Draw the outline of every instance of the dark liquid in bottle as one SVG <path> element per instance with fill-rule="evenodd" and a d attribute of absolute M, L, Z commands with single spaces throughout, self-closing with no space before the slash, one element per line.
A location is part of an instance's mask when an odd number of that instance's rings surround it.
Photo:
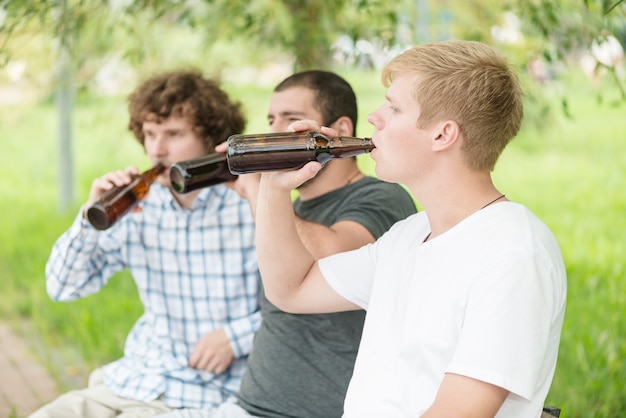
<path fill-rule="evenodd" d="M 194 159 L 177 163 L 171 166 L 170 171 L 170 181 L 173 189 L 179 193 L 185 193 L 202 188 L 208 187 L 233 180 L 237 177 L 230 173 L 226 159 L 226 155 L 215 153 Z"/>
<path fill-rule="evenodd" d="M 263 171 L 276 171 L 301 168 L 310 161 L 317 161 L 324 165 L 332 159 L 351 157 L 371 151 L 374 147 L 369 139 L 342 137 L 329 138 L 314 132 L 306 132 L 302 133 L 290 133 L 290 137 L 286 133 L 257 135 L 253 138 L 246 138 L 229 140 L 228 163 L 231 173 L 240 174 Z"/>
<path fill-rule="evenodd" d="M 116 193 L 116 190 L 111 190 L 104 195 L 103 199 L 108 199 L 106 203 L 95 204 L 88 209 L 87 214 L 88 220 L 96 229 L 103 230 L 107 229 L 121 217 L 138 202 L 137 198 L 131 193 Z"/>
<path fill-rule="evenodd" d="M 103 230 L 107 229 L 133 208 L 148 192 L 151 184 L 165 168 L 165 167 L 158 163 L 156 166 L 137 177 L 128 185 L 121 188 L 114 188 L 106 193 L 87 210 L 87 217 L 89 221 L 96 229 Z"/>

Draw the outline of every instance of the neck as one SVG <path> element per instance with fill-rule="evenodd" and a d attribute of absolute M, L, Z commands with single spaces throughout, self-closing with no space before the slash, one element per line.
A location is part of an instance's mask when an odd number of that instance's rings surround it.
<path fill-rule="evenodd" d="M 431 231 L 430 239 L 444 233 L 474 213 L 487 207 L 506 200 L 502 193 L 496 189 L 492 182 L 489 173 L 478 177 L 475 173 L 467 176 L 454 176 L 454 182 L 449 179 L 445 179 L 439 184 L 430 185 L 423 182 L 421 190 L 410 189 L 427 214 L 430 223 Z M 471 177 L 470 181 L 465 181 L 467 177 Z"/>
<path fill-rule="evenodd" d="M 170 193 L 172 194 L 174 198 L 180 205 L 182 207 L 186 209 L 191 209 L 193 202 L 201 191 L 199 190 L 184 194 L 179 194 L 170 189 Z"/>

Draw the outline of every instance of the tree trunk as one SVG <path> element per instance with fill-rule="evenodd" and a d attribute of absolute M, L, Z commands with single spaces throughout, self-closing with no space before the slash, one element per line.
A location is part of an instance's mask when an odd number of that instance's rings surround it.
<path fill-rule="evenodd" d="M 57 71 L 57 82 L 55 98 L 58 121 L 58 193 L 59 198 L 58 203 L 58 208 L 60 212 L 64 212 L 74 201 L 74 177 L 72 143 L 72 127 L 71 120 L 73 104 L 72 74 L 69 53 L 65 45 L 61 44 Z"/>
<path fill-rule="evenodd" d="M 288 9 L 294 17 L 293 22 L 294 25 L 295 41 L 293 45 L 293 52 L 295 56 L 294 71 L 299 71 L 313 69 L 328 69 L 331 63 L 330 50 L 330 43 L 323 11 L 327 6 L 327 0 L 287 0 L 286 3 Z"/>

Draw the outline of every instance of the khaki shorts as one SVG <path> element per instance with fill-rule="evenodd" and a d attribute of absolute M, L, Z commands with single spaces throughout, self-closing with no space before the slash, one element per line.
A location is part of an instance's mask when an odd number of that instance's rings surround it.
<path fill-rule="evenodd" d="M 104 385 L 103 380 L 104 376 L 101 369 L 97 369 L 90 374 L 88 388 L 68 392 L 42 407 L 28 418 L 143 418 L 152 417 L 172 411 L 160 399 L 147 403 L 127 399 L 118 396 Z"/>

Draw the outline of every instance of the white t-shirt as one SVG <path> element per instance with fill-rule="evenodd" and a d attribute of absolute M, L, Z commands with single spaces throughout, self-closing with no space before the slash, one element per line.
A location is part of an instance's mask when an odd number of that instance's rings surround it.
<path fill-rule="evenodd" d="M 478 211 L 442 235 L 423 243 L 430 230 L 427 214 L 421 212 L 398 223 L 375 243 L 357 250 L 332 256 L 320 261 L 320 268 L 330 285 L 342 296 L 367 310 L 365 326 L 353 375 L 345 402 L 344 418 L 386 417 L 418 417 L 431 405 L 446 372 L 467 376 L 505 388 L 510 393 L 496 417 L 519 418 L 539 417 L 554 374 L 566 301 L 566 274 L 558 244 L 547 227 L 522 205 L 503 201 Z"/>

